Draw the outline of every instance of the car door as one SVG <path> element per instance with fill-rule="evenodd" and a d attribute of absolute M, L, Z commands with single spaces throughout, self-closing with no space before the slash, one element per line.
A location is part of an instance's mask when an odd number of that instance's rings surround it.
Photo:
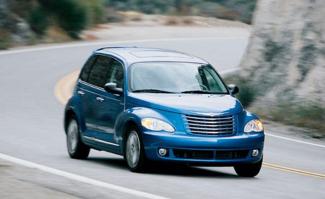
<path fill-rule="evenodd" d="M 91 136 L 91 131 L 95 129 L 93 129 L 94 125 L 92 125 L 93 112 L 91 107 L 91 103 L 93 103 L 93 87 L 88 81 L 89 76 L 92 68 L 96 61 L 97 57 L 96 55 L 92 55 L 87 61 L 83 67 L 80 74 L 77 84 L 76 91 L 79 97 L 80 105 L 81 124 L 80 124 L 84 130 L 84 132 L 83 132 L 85 136 Z"/>
<path fill-rule="evenodd" d="M 116 120 L 120 113 L 124 112 L 124 98 L 123 94 L 116 94 L 108 92 L 102 89 L 96 94 L 96 108 L 95 112 L 97 123 L 97 127 L 98 131 L 97 131 L 95 136 L 97 139 L 107 142 L 105 143 L 117 146 L 116 142 L 114 139 L 114 135 L 115 131 L 114 128 Z M 124 68 L 122 62 L 117 59 L 113 57 L 110 57 L 110 60 L 105 78 L 105 83 L 103 84 L 110 83 L 116 83 L 117 87 L 123 90 L 124 86 Z"/>
<path fill-rule="evenodd" d="M 86 135 L 93 137 L 97 131 L 100 131 L 99 122 L 97 118 L 98 101 L 98 97 L 103 90 L 103 87 L 106 81 L 106 75 L 108 71 L 109 67 L 110 58 L 100 55 L 95 55 L 92 62 L 91 67 L 85 66 L 81 74 L 79 81 L 79 85 L 77 93 L 81 96 L 81 104 L 86 130 Z"/>

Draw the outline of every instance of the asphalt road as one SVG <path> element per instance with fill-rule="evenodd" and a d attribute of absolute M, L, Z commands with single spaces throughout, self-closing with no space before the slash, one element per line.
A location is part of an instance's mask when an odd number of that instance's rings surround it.
<path fill-rule="evenodd" d="M 325 198 L 325 178 L 305 172 L 312 172 L 321 175 L 325 175 L 325 149 L 322 145 L 318 146 L 267 136 L 264 155 L 267 165 L 263 167 L 260 174 L 255 178 L 250 179 L 237 177 L 232 168 L 200 167 L 183 167 L 163 166 L 143 174 L 129 172 L 122 158 L 118 156 L 103 152 L 92 151 L 88 160 L 71 160 L 66 153 L 65 138 L 62 126 L 63 107 L 54 96 L 54 88 L 57 81 L 65 75 L 80 68 L 91 51 L 106 44 L 70 46 L 32 51 L 24 51 L 0 54 L 0 153 L 75 174 L 111 184 L 168 198 L 295 198 Z M 212 63 L 221 73 L 232 69 L 237 66 L 247 44 L 247 38 L 230 38 L 184 39 L 174 40 L 131 42 L 126 45 L 158 47 L 180 50 L 203 57 Z M 44 174 L 45 180 L 38 182 L 54 189 L 71 194 L 78 198 L 134 198 L 134 194 L 121 191 L 100 188 L 82 183 L 62 180 Z M 283 168 L 275 168 L 274 164 L 281 165 Z M 265 130 L 269 133 L 277 135 L 278 133 Z M 301 172 L 293 170 L 290 168 L 298 168 Z M 0 178 L 2 183 L 6 178 Z M 33 181 L 32 175 L 29 181 Z"/>

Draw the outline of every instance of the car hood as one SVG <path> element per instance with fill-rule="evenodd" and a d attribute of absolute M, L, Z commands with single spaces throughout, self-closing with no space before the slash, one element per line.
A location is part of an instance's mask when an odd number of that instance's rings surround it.
<path fill-rule="evenodd" d="M 205 114 L 212 115 L 216 114 L 220 115 L 229 114 L 233 114 L 241 112 L 243 109 L 241 103 L 235 98 L 230 95 L 225 95 L 217 94 L 219 95 L 205 94 L 176 94 L 138 93 L 131 93 L 128 98 L 128 102 L 137 106 L 141 106 L 173 112 L 184 114 Z"/>

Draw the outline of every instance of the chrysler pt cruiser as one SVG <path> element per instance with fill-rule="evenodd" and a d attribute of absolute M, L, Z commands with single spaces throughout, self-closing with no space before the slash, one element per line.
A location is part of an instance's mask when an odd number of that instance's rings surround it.
<path fill-rule="evenodd" d="M 64 128 L 66 133 L 68 154 L 72 158 L 83 159 L 87 158 L 91 149 L 101 150 L 122 155 L 131 171 L 142 172 L 151 161 L 177 162 L 192 165 L 233 166 L 238 176 L 252 177 L 257 175 L 260 171 L 263 159 L 264 131 L 262 123 L 257 116 L 244 109 L 241 104 L 234 96 L 240 90 L 234 85 L 226 85 L 213 67 L 203 59 L 183 53 L 169 50 L 131 47 L 105 47 L 94 51 L 82 68 L 72 96 L 66 104 L 64 119 Z"/>

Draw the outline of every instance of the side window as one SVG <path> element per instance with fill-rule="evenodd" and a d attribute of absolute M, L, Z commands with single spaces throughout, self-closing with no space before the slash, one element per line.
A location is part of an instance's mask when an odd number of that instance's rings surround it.
<path fill-rule="evenodd" d="M 87 82 L 90 71 L 93 64 L 96 59 L 96 55 L 95 57 L 94 55 L 90 57 L 87 61 L 83 67 L 80 75 L 80 79 L 83 81 L 86 81 Z"/>
<path fill-rule="evenodd" d="M 109 67 L 110 61 L 111 59 L 107 57 L 103 56 L 97 56 L 97 58 L 91 69 L 90 74 L 89 72 L 88 83 L 89 83 L 99 87 L 103 87 L 105 85 L 106 81 L 106 73 L 107 75 L 110 69 L 110 65 Z"/>
<path fill-rule="evenodd" d="M 108 73 L 107 74 L 106 79 L 106 83 L 111 82 L 115 83 L 117 84 L 117 88 L 123 88 L 123 81 L 124 77 L 123 66 L 120 62 L 114 59 L 111 59 L 110 65 L 110 69 Z"/>

